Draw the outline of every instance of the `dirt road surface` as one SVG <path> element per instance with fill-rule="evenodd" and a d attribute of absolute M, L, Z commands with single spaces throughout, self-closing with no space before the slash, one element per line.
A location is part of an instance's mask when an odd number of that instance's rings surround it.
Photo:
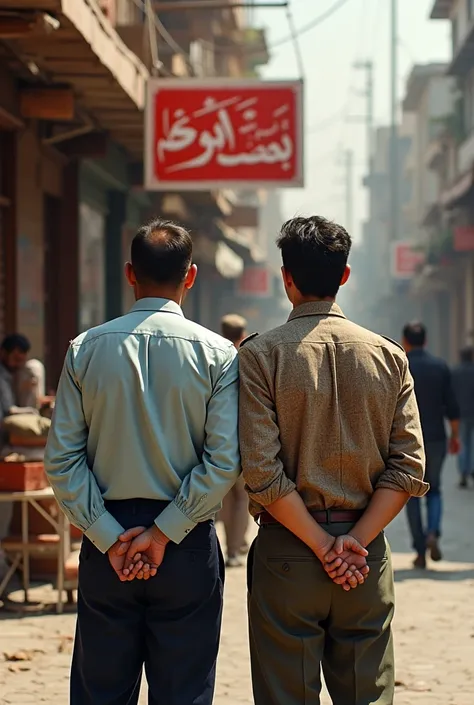
<path fill-rule="evenodd" d="M 450 463 L 445 470 L 445 535 L 443 541 L 445 560 L 424 573 L 410 569 L 412 560 L 404 516 L 399 517 L 388 533 L 392 545 L 396 575 L 397 603 L 395 630 L 397 665 L 397 686 L 396 705 L 474 705 L 474 489 L 458 491 L 454 464 Z M 67 705 L 69 667 L 75 619 L 74 613 L 58 616 L 53 613 L 21 616 L 0 609 L 0 705 L 26 705 L 32 703 L 47 703 L 51 705 Z M 226 581 L 225 612 L 215 705 L 251 705 L 252 701 L 247 643 L 245 568 L 229 570 Z M 35 599 L 54 602 L 54 594 L 50 589 L 39 586 L 33 593 Z M 140 704 L 146 704 L 146 684 Z M 322 702 L 327 705 L 331 702 L 325 693 Z"/>

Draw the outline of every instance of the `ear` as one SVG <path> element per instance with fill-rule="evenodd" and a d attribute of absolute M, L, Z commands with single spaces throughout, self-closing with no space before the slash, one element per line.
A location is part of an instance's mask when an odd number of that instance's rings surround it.
<path fill-rule="evenodd" d="M 192 264 L 185 279 L 184 284 L 185 289 L 189 290 L 193 287 L 197 276 L 198 269 L 196 265 Z"/>
<path fill-rule="evenodd" d="M 131 263 L 127 262 L 124 269 L 126 278 L 128 282 L 131 287 L 135 286 L 136 282 L 136 277 Z"/>
<path fill-rule="evenodd" d="M 282 266 L 281 269 L 282 278 L 285 286 L 288 289 L 295 285 L 294 284 L 292 276 L 285 268 L 286 267 Z"/>
<path fill-rule="evenodd" d="M 340 285 L 342 286 L 347 283 L 351 273 L 351 269 L 350 265 L 346 265 L 345 270 L 343 276 L 341 280 L 341 284 Z"/>

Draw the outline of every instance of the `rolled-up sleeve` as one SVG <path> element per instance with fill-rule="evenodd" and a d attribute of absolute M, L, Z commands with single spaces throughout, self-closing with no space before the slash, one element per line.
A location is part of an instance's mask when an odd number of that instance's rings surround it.
<path fill-rule="evenodd" d="M 280 458 L 281 446 L 274 400 L 270 386 L 257 357 L 250 348 L 244 347 L 240 351 L 240 419 L 239 426 L 242 469 L 247 490 L 251 499 L 263 507 L 268 506 L 295 490 L 296 486 L 286 475 Z"/>
<path fill-rule="evenodd" d="M 83 531 L 99 550 L 104 553 L 115 543 L 124 529 L 105 508 L 101 492 L 94 476 L 87 463 L 87 448 L 88 430 L 83 411 L 81 389 L 74 372 L 73 351 L 72 347 L 68 350 L 59 384 L 53 417 L 45 453 L 45 470 L 60 507 L 73 524 Z"/>
<path fill-rule="evenodd" d="M 376 485 L 377 489 L 383 488 L 406 492 L 410 495 L 419 497 L 425 495 L 430 486 L 423 481 L 425 468 L 425 456 L 420 418 L 414 390 L 413 379 L 408 368 L 408 361 L 404 358 L 401 373 L 401 386 L 398 398 L 390 436 L 389 455 L 385 470 L 380 477 Z"/>
<path fill-rule="evenodd" d="M 154 521 L 157 526 L 171 541 L 179 544 L 196 525 L 213 517 L 220 508 L 223 498 L 237 481 L 241 471 L 238 430 L 239 364 L 235 349 L 231 347 L 221 363 L 211 396 L 208 401 L 202 462 L 198 465 L 185 477 L 175 498 Z"/>

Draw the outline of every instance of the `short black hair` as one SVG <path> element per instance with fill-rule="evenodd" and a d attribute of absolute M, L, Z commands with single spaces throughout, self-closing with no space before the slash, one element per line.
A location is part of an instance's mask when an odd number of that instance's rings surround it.
<path fill-rule="evenodd" d="M 235 314 L 228 314 L 221 319 L 221 332 L 223 337 L 235 344 L 240 341 L 241 341 L 246 332 L 247 324 L 246 319 L 239 315 Z"/>
<path fill-rule="evenodd" d="M 6 336 L 3 340 L 0 347 L 4 352 L 10 353 L 16 350 L 18 350 L 26 355 L 30 351 L 31 347 L 30 341 L 25 336 L 21 334 L 15 333 Z"/>
<path fill-rule="evenodd" d="M 472 363 L 474 359 L 474 348 L 471 346 L 466 346 L 460 350 L 460 358 L 461 362 L 468 363 Z"/>
<path fill-rule="evenodd" d="M 284 267 L 291 275 L 297 288 L 303 296 L 313 296 L 319 298 L 335 297 L 340 287 L 348 259 L 351 247 L 351 237 L 343 227 L 322 217 L 314 216 L 308 218 L 302 217 L 296 217 L 283 224 L 276 243 L 281 250 Z"/>
<path fill-rule="evenodd" d="M 405 325 L 403 329 L 403 336 L 406 341 L 413 347 L 423 347 L 426 342 L 427 332 L 425 327 L 423 323 L 415 321 Z"/>
<path fill-rule="evenodd" d="M 131 263 L 138 282 L 142 283 L 161 285 L 173 285 L 177 287 L 183 282 L 191 266 L 193 245 L 191 236 L 187 229 L 171 221 L 158 218 L 140 228 L 134 237 L 131 246 Z"/>

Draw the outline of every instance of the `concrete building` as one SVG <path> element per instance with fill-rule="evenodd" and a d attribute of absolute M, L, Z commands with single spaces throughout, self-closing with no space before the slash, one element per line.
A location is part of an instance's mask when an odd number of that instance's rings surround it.
<path fill-rule="evenodd" d="M 428 142 L 424 144 L 418 160 L 420 170 L 430 170 L 430 194 L 434 193 L 433 202 L 429 204 L 419 223 L 425 234 L 426 263 L 413 282 L 412 295 L 422 299 L 424 315 L 431 330 L 433 349 L 450 361 L 455 361 L 460 347 L 471 341 L 474 328 L 474 55 L 474 3 L 470 0 L 435 0 L 431 14 L 432 19 L 450 21 L 452 30 L 452 59 L 445 71 L 444 83 L 450 82 L 450 92 L 444 96 L 446 107 L 444 117 L 441 112 Z M 419 105 L 416 110 L 421 114 Z"/>

